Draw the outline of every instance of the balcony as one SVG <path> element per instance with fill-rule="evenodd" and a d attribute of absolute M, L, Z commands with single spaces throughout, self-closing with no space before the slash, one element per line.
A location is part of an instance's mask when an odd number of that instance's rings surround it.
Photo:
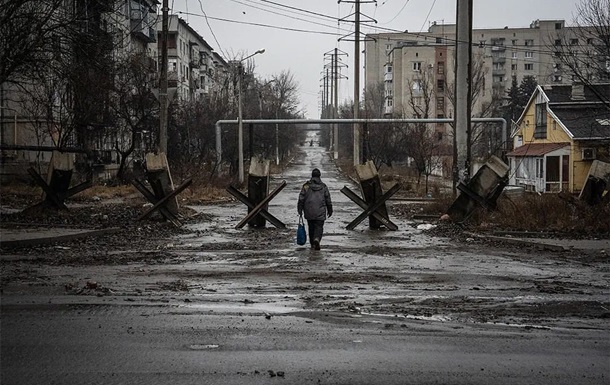
<path fill-rule="evenodd" d="M 389 72 L 390 73 L 385 73 L 384 77 L 384 81 L 393 81 L 393 73 Z"/>
<path fill-rule="evenodd" d="M 493 51 L 491 52 L 502 52 L 506 50 L 506 48 L 505 46 L 497 45 L 496 46 L 492 46 L 491 50 Z"/>
<path fill-rule="evenodd" d="M 495 76 L 502 76 L 506 74 L 506 70 L 503 68 L 499 69 L 493 69 L 492 71 L 492 75 Z"/>
<path fill-rule="evenodd" d="M 152 43 L 156 42 L 156 30 L 150 27 L 147 22 L 141 19 L 131 19 L 130 27 L 132 35 L 136 38 L 141 40 L 146 43 Z"/>
<path fill-rule="evenodd" d="M 495 63 L 505 63 L 506 61 L 506 57 L 502 56 L 493 56 L 492 58 L 492 62 Z"/>

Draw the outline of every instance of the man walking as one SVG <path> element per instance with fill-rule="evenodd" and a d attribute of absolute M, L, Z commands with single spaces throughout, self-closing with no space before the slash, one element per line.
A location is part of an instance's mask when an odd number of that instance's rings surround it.
<path fill-rule="evenodd" d="M 328 188 L 321 180 L 321 174 L 319 169 L 315 168 L 312 172 L 312 178 L 304 184 L 300 192 L 297 207 L 299 216 L 305 215 L 308 225 L 310 245 L 315 250 L 320 250 L 320 242 L 322 238 L 324 223 L 328 213 L 328 217 L 332 217 L 333 209 L 330 194 Z"/>

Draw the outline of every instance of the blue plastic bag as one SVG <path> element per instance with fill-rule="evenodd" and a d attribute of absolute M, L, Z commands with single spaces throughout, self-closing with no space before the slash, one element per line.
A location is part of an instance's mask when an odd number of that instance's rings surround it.
<path fill-rule="evenodd" d="M 297 243 L 298 245 L 302 245 L 306 244 L 307 236 L 302 216 L 299 217 L 299 222 L 297 230 Z"/>

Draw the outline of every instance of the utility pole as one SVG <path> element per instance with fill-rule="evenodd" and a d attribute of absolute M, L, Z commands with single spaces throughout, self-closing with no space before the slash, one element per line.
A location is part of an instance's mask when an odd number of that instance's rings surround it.
<path fill-rule="evenodd" d="M 168 72 L 168 54 L 167 50 L 168 30 L 168 13 L 169 9 L 168 4 L 168 0 L 163 0 L 162 16 L 161 51 L 160 76 L 159 96 L 160 108 L 160 126 L 158 142 L 158 151 L 161 153 L 167 153 L 167 145 L 168 137 L 167 133 L 168 121 L 167 117 L 168 113 L 168 82 L 167 78 Z"/>
<path fill-rule="evenodd" d="M 454 181 L 456 177 L 460 181 L 465 183 L 469 180 L 471 152 L 471 109 L 472 99 L 471 84 L 472 22 L 473 0 L 457 0 L 457 13 L 456 58 L 455 71 L 456 75 L 455 88 L 455 150 L 457 154 L 457 163 L 454 167 L 455 172 Z"/>
<path fill-rule="evenodd" d="M 360 90 L 360 86 L 359 82 L 360 78 L 360 6 L 360 0 L 356 0 L 355 9 L 355 31 L 354 38 L 355 36 L 354 51 L 354 94 L 353 119 L 359 119 Z M 360 164 L 360 127 L 359 123 L 354 123 L 353 128 L 353 166 Z"/>
<path fill-rule="evenodd" d="M 326 71 L 328 80 L 327 83 L 330 88 L 330 95 L 327 95 L 328 103 L 327 112 L 325 116 L 327 118 L 336 119 L 338 116 L 338 91 L 339 93 L 338 83 L 339 79 L 348 78 L 339 73 L 339 69 L 348 66 L 341 61 L 341 56 L 348 54 L 334 47 L 334 49 L 325 53 L 325 60 L 330 57 L 330 63 L 326 63 L 324 67 Z M 338 124 L 335 123 L 329 126 L 329 132 L 330 144 L 329 149 L 334 152 L 334 158 L 338 159 Z"/>
<path fill-rule="evenodd" d="M 325 69 L 320 73 L 322 77 L 320 80 L 322 83 L 321 88 L 322 86 L 321 97 L 321 103 L 320 118 L 325 118 L 325 107 L 327 103 L 327 94 L 326 96 L 327 90 L 327 78 Z"/>
<path fill-rule="evenodd" d="M 339 90 L 338 83 L 339 79 L 346 79 L 347 77 L 340 74 L 339 69 L 348 66 L 341 61 L 341 56 L 348 54 L 336 48 L 333 49 L 335 50 L 325 53 L 325 56 L 330 56 L 331 60 L 330 67 L 332 68 L 330 76 L 330 84 L 331 88 L 330 97 L 330 118 L 337 119 L 338 117 L 338 96 Z M 333 123 L 330 128 L 330 138 L 331 145 L 330 147 L 333 152 L 334 159 L 338 159 L 338 123 Z"/>
<path fill-rule="evenodd" d="M 248 59 L 258 54 L 261 54 L 265 52 L 265 49 L 260 49 L 253 53 L 254 54 L 249 55 L 244 58 L 233 63 L 238 71 L 237 76 L 238 98 L 238 179 L 240 184 L 244 182 L 245 178 L 244 173 L 243 140 L 243 132 L 242 91 L 242 77 L 243 67 L 242 63 Z"/>
<path fill-rule="evenodd" d="M 347 17 L 354 16 L 355 29 L 354 36 L 354 100 L 353 115 L 354 119 L 359 119 L 360 93 L 360 30 L 361 16 L 360 7 L 361 3 L 376 3 L 376 0 L 355 0 L 351 1 L 339 0 L 339 2 L 351 3 L 355 4 L 355 12 Z M 353 146 L 353 164 L 357 165 L 361 163 L 360 148 L 361 144 L 360 135 L 360 123 L 354 123 L 353 128 L 353 137 L 354 141 Z M 367 20 L 361 22 L 376 22 L 375 20 L 367 16 Z M 339 21 L 349 21 L 344 18 Z M 343 37 L 338 40 L 345 39 Z"/>

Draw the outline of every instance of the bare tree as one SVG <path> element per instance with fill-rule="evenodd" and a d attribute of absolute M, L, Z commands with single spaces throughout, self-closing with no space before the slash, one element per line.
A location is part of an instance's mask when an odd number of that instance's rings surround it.
<path fill-rule="evenodd" d="M 16 82 L 18 78 L 27 78 L 28 74 L 42 67 L 44 63 L 48 61 L 50 48 L 56 46 L 59 38 L 69 33 L 75 20 L 71 17 L 66 17 L 63 0 L 1 0 L 0 5 L 0 50 L 0 84 L 8 82 Z"/>
<path fill-rule="evenodd" d="M 3 26 L 0 30 L 0 47 L 3 59 L 0 63 L 0 80 L 3 90 L 10 91 L 9 95 L 30 117 L 36 127 L 42 128 L 56 146 L 77 145 L 90 149 L 91 133 L 105 127 L 108 122 L 109 93 L 113 82 L 112 53 L 114 45 L 112 36 L 102 30 L 102 15 L 115 5 L 114 1 L 104 2 L 75 2 L 69 6 L 65 1 L 55 0 L 27 1 L 3 0 L 0 9 L 0 19 Z"/>
<path fill-rule="evenodd" d="M 501 135 L 496 132 L 499 131 L 497 127 L 486 124 L 477 123 L 472 125 L 468 136 L 469 140 L 467 144 L 469 151 L 469 157 L 472 157 L 472 150 L 481 155 L 493 152 L 490 143 L 494 142 L 490 138 L 490 133 L 494 131 L 497 138 Z M 476 54 L 472 59 L 471 79 L 472 105 L 476 106 L 479 101 L 486 96 L 486 77 L 489 70 L 485 66 L 483 54 Z M 499 93 L 494 93 L 488 102 L 481 102 L 479 110 L 473 110 L 473 115 L 479 117 L 486 117 L 499 116 L 504 95 Z M 453 109 L 455 105 L 455 82 L 447 82 L 445 89 L 445 93 L 449 102 Z M 453 188 L 454 194 L 457 190 L 457 183 L 459 179 L 455 165 L 457 164 L 457 152 L 453 150 Z M 452 141 L 452 145 L 454 149 L 457 147 L 454 124 L 450 123 L 451 128 L 448 133 Z M 505 139 L 503 138 L 499 140 L 502 143 Z"/>
<path fill-rule="evenodd" d="M 363 137 L 367 139 L 365 145 L 366 151 L 362 152 L 367 155 L 369 160 L 372 160 L 378 169 L 384 164 L 392 168 L 394 162 L 406 159 L 406 153 L 407 139 L 405 126 L 400 124 L 369 124 L 363 125 L 363 129 L 368 131 Z M 364 112 L 361 116 L 368 118 L 382 118 L 387 115 L 385 113 L 385 87 L 384 82 L 379 82 L 374 84 L 370 84 L 365 90 L 364 107 Z"/>
<path fill-rule="evenodd" d="M 439 169 L 442 165 L 442 157 L 441 151 L 444 147 L 441 139 L 434 128 L 425 123 L 417 123 L 407 126 L 408 145 L 407 147 L 409 156 L 412 160 L 418 175 L 418 185 L 421 180 L 421 176 L 425 176 L 425 191 L 428 192 L 428 185 L 429 177 Z M 433 114 L 434 100 L 436 94 L 433 79 L 432 68 L 426 68 L 421 71 L 419 76 L 415 80 L 408 79 L 407 84 L 409 95 L 408 104 L 404 115 L 413 116 L 418 119 L 427 119 Z"/>
<path fill-rule="evenodd" d="M 566 67 L 576 80 L 586 85 L 601 81 L 610 81 L 610 0 L 582 0 L 577 6 L 572 28 L 559 30 L 556 36 L 549 37 L 549 49 L 553 51 L 556 58 L 562 66 Z M 610 96 L 594 87 L 590 87 L 591 91 L 603 102 L 606 107 L 610 108 Z"/>
<path fill-rule="evenodd" d="M 115 68 L 115 79 L 110 98 L 110 106 L 113 116 L 112 128 L 104 132 L 100 140 L 110 137 L 114 139 L 112 145 L 119 155 L 119 168 L 117 174 L 118 179 L 124 180 L 127 163 L 136 149 L 141 149 L 145 152 L 152 150 L 146 146 L 156 142 L 152 137 L 158 124 L 159 105 L 151 90 L 152 77 L 151 72 L 154 68 L 146 55 L 141 53 L 129 56 L 117 62 Z"/>

